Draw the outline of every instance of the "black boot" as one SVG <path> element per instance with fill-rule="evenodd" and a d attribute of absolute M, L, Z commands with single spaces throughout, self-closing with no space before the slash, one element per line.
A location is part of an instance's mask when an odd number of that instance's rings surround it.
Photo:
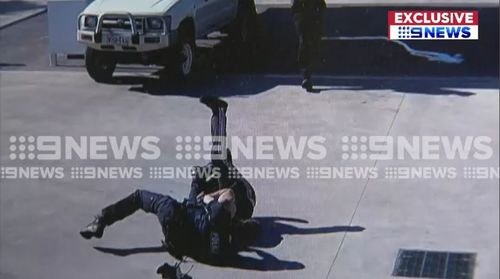
<path fill-rule="evenodd" d="M 89 224 L 83 229 L 80 231 L 80 235 L 84 238 L 86 239 L 90 239 L 93 237 L 100 239 L 102 236 L 104 231 L 105 225 L 102 216 L 96 216 L 94 220 L 94 221 Z"/>
<path fill-rule="evenodd" d="M 183 261 L 181 260 L 182 261 L 178 263 L 173 266 L 172 266 L 167 263 L 164 264 L 157 268 L 157 274 L 161 275 L 163 279 L 192 279 L 192 277 L 187 274 L 182 273 L 180 266 Z"/>
<path fill-rule="evenodd" d="M 312 85 L 311 79 L 307 78 L 303 80 L 302 85 L 301 85 L 303 89 L 304 89 L 308 92 L 312 92 L 313 90 L 313 83 Z"/>
<path fill-rule="evenodd" d="M 311 80 L 312 76 L 311 72 L 310 67 L 306 67 L 301 69 L 302 77 L 303 77 L 303 81 L 301 85 L 303 89 L 304 89 L 308 92 L 312 92 L 313 90 L 313 85 Z"/>
<path fill-rule="evenodd" d="M 200 98 L 200 102 L 204 104 L 209 107 L 212 111 L 216 112 L 218 108 L 223 108 L 225 112 L 226 111 L 228 106 L 227 102 L 224 101 L 217 97 L 213 96 L 204 96 Z"/>

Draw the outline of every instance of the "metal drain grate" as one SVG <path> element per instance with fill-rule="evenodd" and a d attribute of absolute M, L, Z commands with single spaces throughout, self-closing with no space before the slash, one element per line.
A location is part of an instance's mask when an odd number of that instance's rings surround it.
<path fill-rule="evenodd" d="M 458 279 L 473 279 L 474 267 L 477 254 L 473 253 L 440 252 L 434 251 L 410 250 L 400 249 L 394 267 L 393 276 L 401 277 L 422 278 Z"/>

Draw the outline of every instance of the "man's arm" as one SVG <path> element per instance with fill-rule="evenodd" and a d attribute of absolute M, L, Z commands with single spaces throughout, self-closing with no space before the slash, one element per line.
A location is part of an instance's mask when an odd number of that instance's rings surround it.
<path fill-rule="evenodd" d="M 235 195 L 233 189 L 229 189 L 225 188 L 227 189 L 222 189 L 218 191 L 208 194 L 203 197 L 203 201 L 205 204 L 209 204 L 211 202 L 215 200 L 219 203 L 223 204 L 224 208 L 231 214 L 231 218 L 235 217 L 236 212 L 236 208 Z"/>

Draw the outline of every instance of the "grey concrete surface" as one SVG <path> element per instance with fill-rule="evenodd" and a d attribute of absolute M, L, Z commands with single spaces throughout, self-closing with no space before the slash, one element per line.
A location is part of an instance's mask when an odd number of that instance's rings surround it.
<path fill-rule="evenodd" d="M 499 226 L 499 189 L 498 180 L 486 181 L 466 180 L 460 182 L 443 180 L 437 181 L 414 180 L 400 181 L 369 181 L 353 222 L 365 224 L 371 229 L 359 237 L 347 235 L 338 260 L 333 267 L 330 278 L 382 278 L 391 268 L 390 259 L 394 258 L 398 247 L 417 249 L 425 249 L 429 247 L 442 251 L 476 251 L 478 255 L 478 265 L 485 268 L 477 268 L 474 278 L 498 278 L 498 230 L 485 229 Z M 490 96 L 487 90 L 478 90 L 476 96 L 460 98 L 433 97 L 418 95 L 406 95 L 393 126 L 389 131 L 390 135 L 403 136 L 439 134 L 444 136 L 467 135 L 488 135 L 499 127 L 498 110 L 498 96 L 493 89 Z M 443 166 L 442 162 L 381 161 L 376 164 L 380 167 L 407 166 Z M 485 165 L 489 163 L 464 160 L 446 163 L 460 170 L 466 167 Z M 499 147 L 498 137 L 494 137 L 493 146 Z M 498 152 L 490 162 L 499 162 Z M 473 211 L 479 213 L 474 218 L 468 218 Z M 468 107 L 475 107 L 479 110 L 468 111 Z"/>
<path fill-rule="evenodd" d="M 297 85 L 297 77 L 282 75 L 224 75 L 213 81 L 205 81 L 190 88 L 166 87 L 148 94 L 134 83 L 104 85 L 94 83 L 84 72 L 2 71 L 0 75 L 0 160 L 2 166 L 58 166 L 68 168 L 75 166 L 189 166 L 203 162 L 175 160 L 175 137 L 179 135 L 205 135 L 209 133 L 208 121 L 209 111 L 198 103 L 196 95 L 215 94 L 225 97 L 230 105 L 228 130 L 231 135 L 322 136 L 326 138 L 327 156 L 323 161 L 301 160 L 236 160 L 238 166 L 266 167 L 351 166 L 355 167 L 388 166 L 489 166 L 498 168 L 499 116 L 499 92 L 497 79 L 481 78 L 317 78 L 321 93 L 305 94 Z M 478 256 L 475 279 L 498 279 L 499 216 L 498 179 L 472 180 L 458 178 L 451 180 L 433 179 L 393 180 L 380 177 L 376 179 L 307 179 L 302 172 L 301 179 L 250 179 L 258 194 L 257 217 L 266 217 L 263 240 L 254 252 L 242 253 L 238 265 L 222 268 L 191 262 L 184 264 L 183 269 L 193 268 L 189 275 L 195 278 L 389 278 L 398 248 L 410 248 L 477 252 Z M 78 180 L 67 177 L 59 180 L 3 179 L 0 184 L 0 277 L 29 279 L 78 278 L 157 278 L 155 268 L 166 261 L 174 263 L 167 253 L 159 251 L 161 231 L 155 218 L 140 213 L 106 230 L 103 240 L 84 241 L 77 233 L 101 208 L 139 187 L 168 194 L 180 199 L 188 194 L 187 179 L 157 180 L 147 178 L 132 180 Z M 45 161 L 13 161 L 9 159 L 9 138 L 13 135 L 49 135 L 72 136 L 108 135 L 153 135 L 161 138 L 162 157 L 155 161 L 133 160 L 81 161 L 77 160 Z M 387 135 L 399 136 L 425 135 L 474 136 L 490 136 L 495 155 L 489 160 L 383 161 L 362 161 L 342 160 L 342 136 Z M 98 251 L 92 247 L 126 249 L 121 256 Z M 269 221 L 281 217 L 299 218 L 299 222 Z"/>
<path fill-rule="evenodd" d="M 498 179 L 416 179 L 412 180 L 370 179 L 306 179 L 304 169 L 309 166 L 366 167 L 409 166 L 472 167 L 477 166 L 498 167 L 499 125 L 499 83 L 497 78 L 449 77 L 455 74 L 490 75 L 491 71 L 479 71 L 478 65 L 485 69 L 492 57 L 466 56 L 465 73 L 446 66 L 444 78 L 417 77 L 414 72 L 403 73 L 401 67 L 394 70 L 412 77 L 375 77 L 375 73 L 387 74 L 388 63 L 381 65 L 365 59 L 349 60 L 368 51 L 374 58 L 375 45 L 365 42 L 366 48 L 358 48 L 348 43 L 336 43 L 323 50 L 334 63 L 327 63 L 315 80 L 321 90 L 318 94 L 306 94 L 299 88 L 289 44 L 285 44 L 284 56 L 270 57 L 271 67 L 259 69 L 253 74 L 225 69 L 199 77 L 187 88 L 171 85 L 146 72 L 127 73 L 121 68 L 113 84 L 95 84 L 81 68 L 48 68 L 46 14 L 0 30 L 0 161 L 2 167 L 63 167 L 67 169 L 77 166 L 136 167 L 146 168 L 159 166 L 188 167 L 203 161 L 180 161 L 175 159 L 175 137 L 179 135 L 205 135 L 209 133 L 208 121 L 209 111 L 196 101 L 199 95 L 216 94 L 229 101 L 229 131 L 230 135 L 324 136 L 328 153 L 325 160 L 260 161 L 237 159 L 237 166 L 268 167 L 300 167 L 301 179 L 250 179 L 258 193 L 257 217 L 264 223 L 263 239 L 255 245 L 254 251 L 242 253 L 234 266 L 221 268 L 190 261 L 182 266 L 194 278 L 272 278 L 379 279 L 390 278 L 398 248 L 462 251 L 479 253 L 475 279 L 495 279 L 499 277 Z M 160 249 L 161 231 L 155 218 L 140 213 L 107 229 L 103 240 L 84 241 L 77 233 L 103 207 L 139 187 L 168 194 L 180 200 L 188 194 L 189 179 L 108 179 L 78 180 L 67 177 L 59 180 L 1 179 L 0 184 L 0 278 L 46 279 L 61 278 L 157 278 L 155 268 L 164 262 L 174 263 L 173 258 Z M 157 136 L 161 138 L 162 157 L 156 161 L 130 160 L 82 161 L 78 160 L 44 161 L 13 161 L 9 159 L 9 137 L 13 135 L 93 136 L 98 135 Z M 399 136 L 427 135 L 464 136 L 488 136 L 493 139 L 494 155 L 490 160 L 384 161 L 362 161 L 342 160 L 341 137 L 356 135 L 387 135 Z M 263 16 L 272 39 L 284 42 L 293 38 L 288 12 L 278 9 Z M 376 24 L 345 28 L 346 18 L 356 17 L 357 11 L 337 13 L 328 31 L 336 35 L 368 35 L 380 29 Z M 450 52 L 490 53 L 478 47 L 498 48 L 498 39 L 495 45 L 486 41 L 457 46 L 432 44 L 418 46 L 424 49 Z M 498 34 L 498 16 L 487 16 L 482 31 Z M 412 68 L 421 75 L 443 66 L 433 63 L 423 63 Z M 222 48 L 215 52 L 215 62 L 234 63 L 226 54 L 232 51 Z M 398 55 L 394 60 L 410 64 L 411 58 Z M 333 78 L 331 75 L 366 75 Z M 375 18 L 386 11 L 374 11 Z M 100 252 L 93 247 L 110 248 Z M 333 7 L 342 3 L 332 0 Z"/>
<path fill-rule="evenodd" d="M 43 13 L 47 10 L 47 0 L 0 0 L 0 29 L 7 27 L 22 21 L 26 19 L 37 15 Z"/>

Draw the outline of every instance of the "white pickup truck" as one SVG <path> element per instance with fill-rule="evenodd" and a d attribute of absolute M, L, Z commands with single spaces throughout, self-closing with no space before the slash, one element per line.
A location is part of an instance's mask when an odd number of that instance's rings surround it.
<path fill-rule="evenodd" d="M 187 79 L 192 72 L 196 40 L 214 31 L 225 31 L 234 41 L 243 42 L 250 39 L 248 35 L 255 22 L 256 12 L 253 0 L 95 0 L 79 15 L 77 37 L 78 41 L 87 45 L 85 60 L 86 68 L 90 76 L 97 82 L 105 82 L 111 79 L 117 63 L 128 64 L 151 64 L 165 66 L 169 73 L 181 79 Z"/>

